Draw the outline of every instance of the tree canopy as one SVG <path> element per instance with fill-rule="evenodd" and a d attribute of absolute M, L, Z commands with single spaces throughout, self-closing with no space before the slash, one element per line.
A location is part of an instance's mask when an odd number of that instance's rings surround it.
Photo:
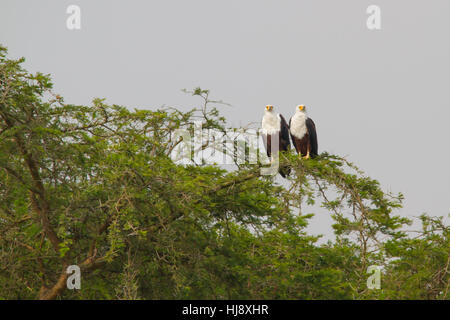
<path fill-rule="evenodd" d="M 449 231 L 442 217 L 421 216 L 422 229 L 411 235 L 405 228 L 411 221 L 398 215 L 396 210 L 402 206 L 403 195 L 383 192 L 378 181 L 367 176 L 354 164 L 342 157 L 324 152 L 314 159 L 303 160 L 293 153 L 281 153 L 280 163 L 292 167 L 291 176 L 281 185 L 271 176 L 261 175 L 261 163 L 239 163 L 231 170 L 212 163 L 180 164 L 173 160 L 171 153 L 183 139 L 172 135 L 178 129 L 194 130 L 194 121 L 201 121 L 203 129 L 228 130 L 226 121 L 219 113 L 219 102 L 209 100 L 209 91 L 197 88 L 188 93 L 199 98 L 199 107 L 186 112 L 167 107 L 150 110 L 130 109 L 95 99 L 90 106 L 68 104 L 53 91 L 50 76 L 26 71 L 22 66 L 24 59 L 8 59 L 6 48 L 0 46 L 0 299 L 448 299 L 450 250 Z M 323 207 L 333 219 L 334 240 L 319 245 L 317 236 L 309 235 L 306 230 L 312 216 L 303 207 L 312 204 Z M 68 290 L 66 284 L 69 275 L 66 271 L 71 264 L 81 267 L 82 290 Z M 378 266 L 381 271 L 381 289 L 369 289 L 367 283 L 369 266 Z"/>

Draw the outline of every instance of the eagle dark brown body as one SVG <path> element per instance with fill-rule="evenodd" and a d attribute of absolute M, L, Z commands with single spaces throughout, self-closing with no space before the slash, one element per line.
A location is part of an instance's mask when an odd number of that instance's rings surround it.
<path fill-rule="evenodd" d="M 308 150 L 311 150 L 310 137 L 311 136 L 307 133 L 302 137 L 304 138 L 298 139 L 292 136 L 292 140 L 295 148 L 298 154 L 302 156 L 306 156 L 308 154 Z"/>

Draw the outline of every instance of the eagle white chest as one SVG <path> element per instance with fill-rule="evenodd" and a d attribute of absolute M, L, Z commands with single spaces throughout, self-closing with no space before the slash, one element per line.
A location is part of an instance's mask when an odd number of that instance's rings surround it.
<path fill-rule="evenodd" d="M 307 115 L 303 112 L 296 112 L 292 118 L 291 120 L 290 129 L 291 134 L 295 136 L 296 138 L 300 139 L 304 137 L 304 136 L 307 132 L 307 128 L 306 123 Z"/>
<path fill-rule="evenodd" d="M 281 129 L 281 119 L 279 115 L 272 112 L 265 112 L 265 115 L 263 116 L 262 123 L 262 133 L 265 134 L 269 135 L 278 133 Z"/>

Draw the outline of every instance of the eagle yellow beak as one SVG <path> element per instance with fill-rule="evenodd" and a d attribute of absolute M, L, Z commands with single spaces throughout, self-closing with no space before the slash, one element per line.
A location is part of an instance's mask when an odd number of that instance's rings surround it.
<path fill-rule="evenodd" d="M 298 107 L 300 111 L 303 111 L 304 109 L 304 105 L 299 105 Z"/>
<path fill-rule="evenodd" d="M 267 105 L 266 108 L 266 110 L 271 111 L 273 108 L 273 106 L 271 105 Z"/>

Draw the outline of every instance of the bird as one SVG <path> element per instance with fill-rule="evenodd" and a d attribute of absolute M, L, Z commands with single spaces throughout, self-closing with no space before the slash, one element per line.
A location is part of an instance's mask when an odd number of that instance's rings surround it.
<path fill-rule="evenodd" d="M 316 128 L 314 121 L 308 117 L 305 105 L 297 105 L 295 114 L 289 119 L 289 125 L 290 135 L 292 139 L 292 142 L 298 154 L 305 159 L 314 158 L 318 155 L 318 144 Z"/>
<path fill-rule="evenodd" d="M 290 150 L 290 144 L 289 127 L 285 119 L 281 114 L 275 113 L 273 105 L 267 105 L 265 111 L 264 115 L 262 119 L 262 136 L 265 148 L 266 148 L 267 156 L 272 159 L 271 155 L 272 141 L 276 141 L 273 139 L 279 139 L 279 151 L 286 151 Z M 279 171 L 280 175 L 284 178 L 290 173 L 290 168 L 280 166 Z"/>

